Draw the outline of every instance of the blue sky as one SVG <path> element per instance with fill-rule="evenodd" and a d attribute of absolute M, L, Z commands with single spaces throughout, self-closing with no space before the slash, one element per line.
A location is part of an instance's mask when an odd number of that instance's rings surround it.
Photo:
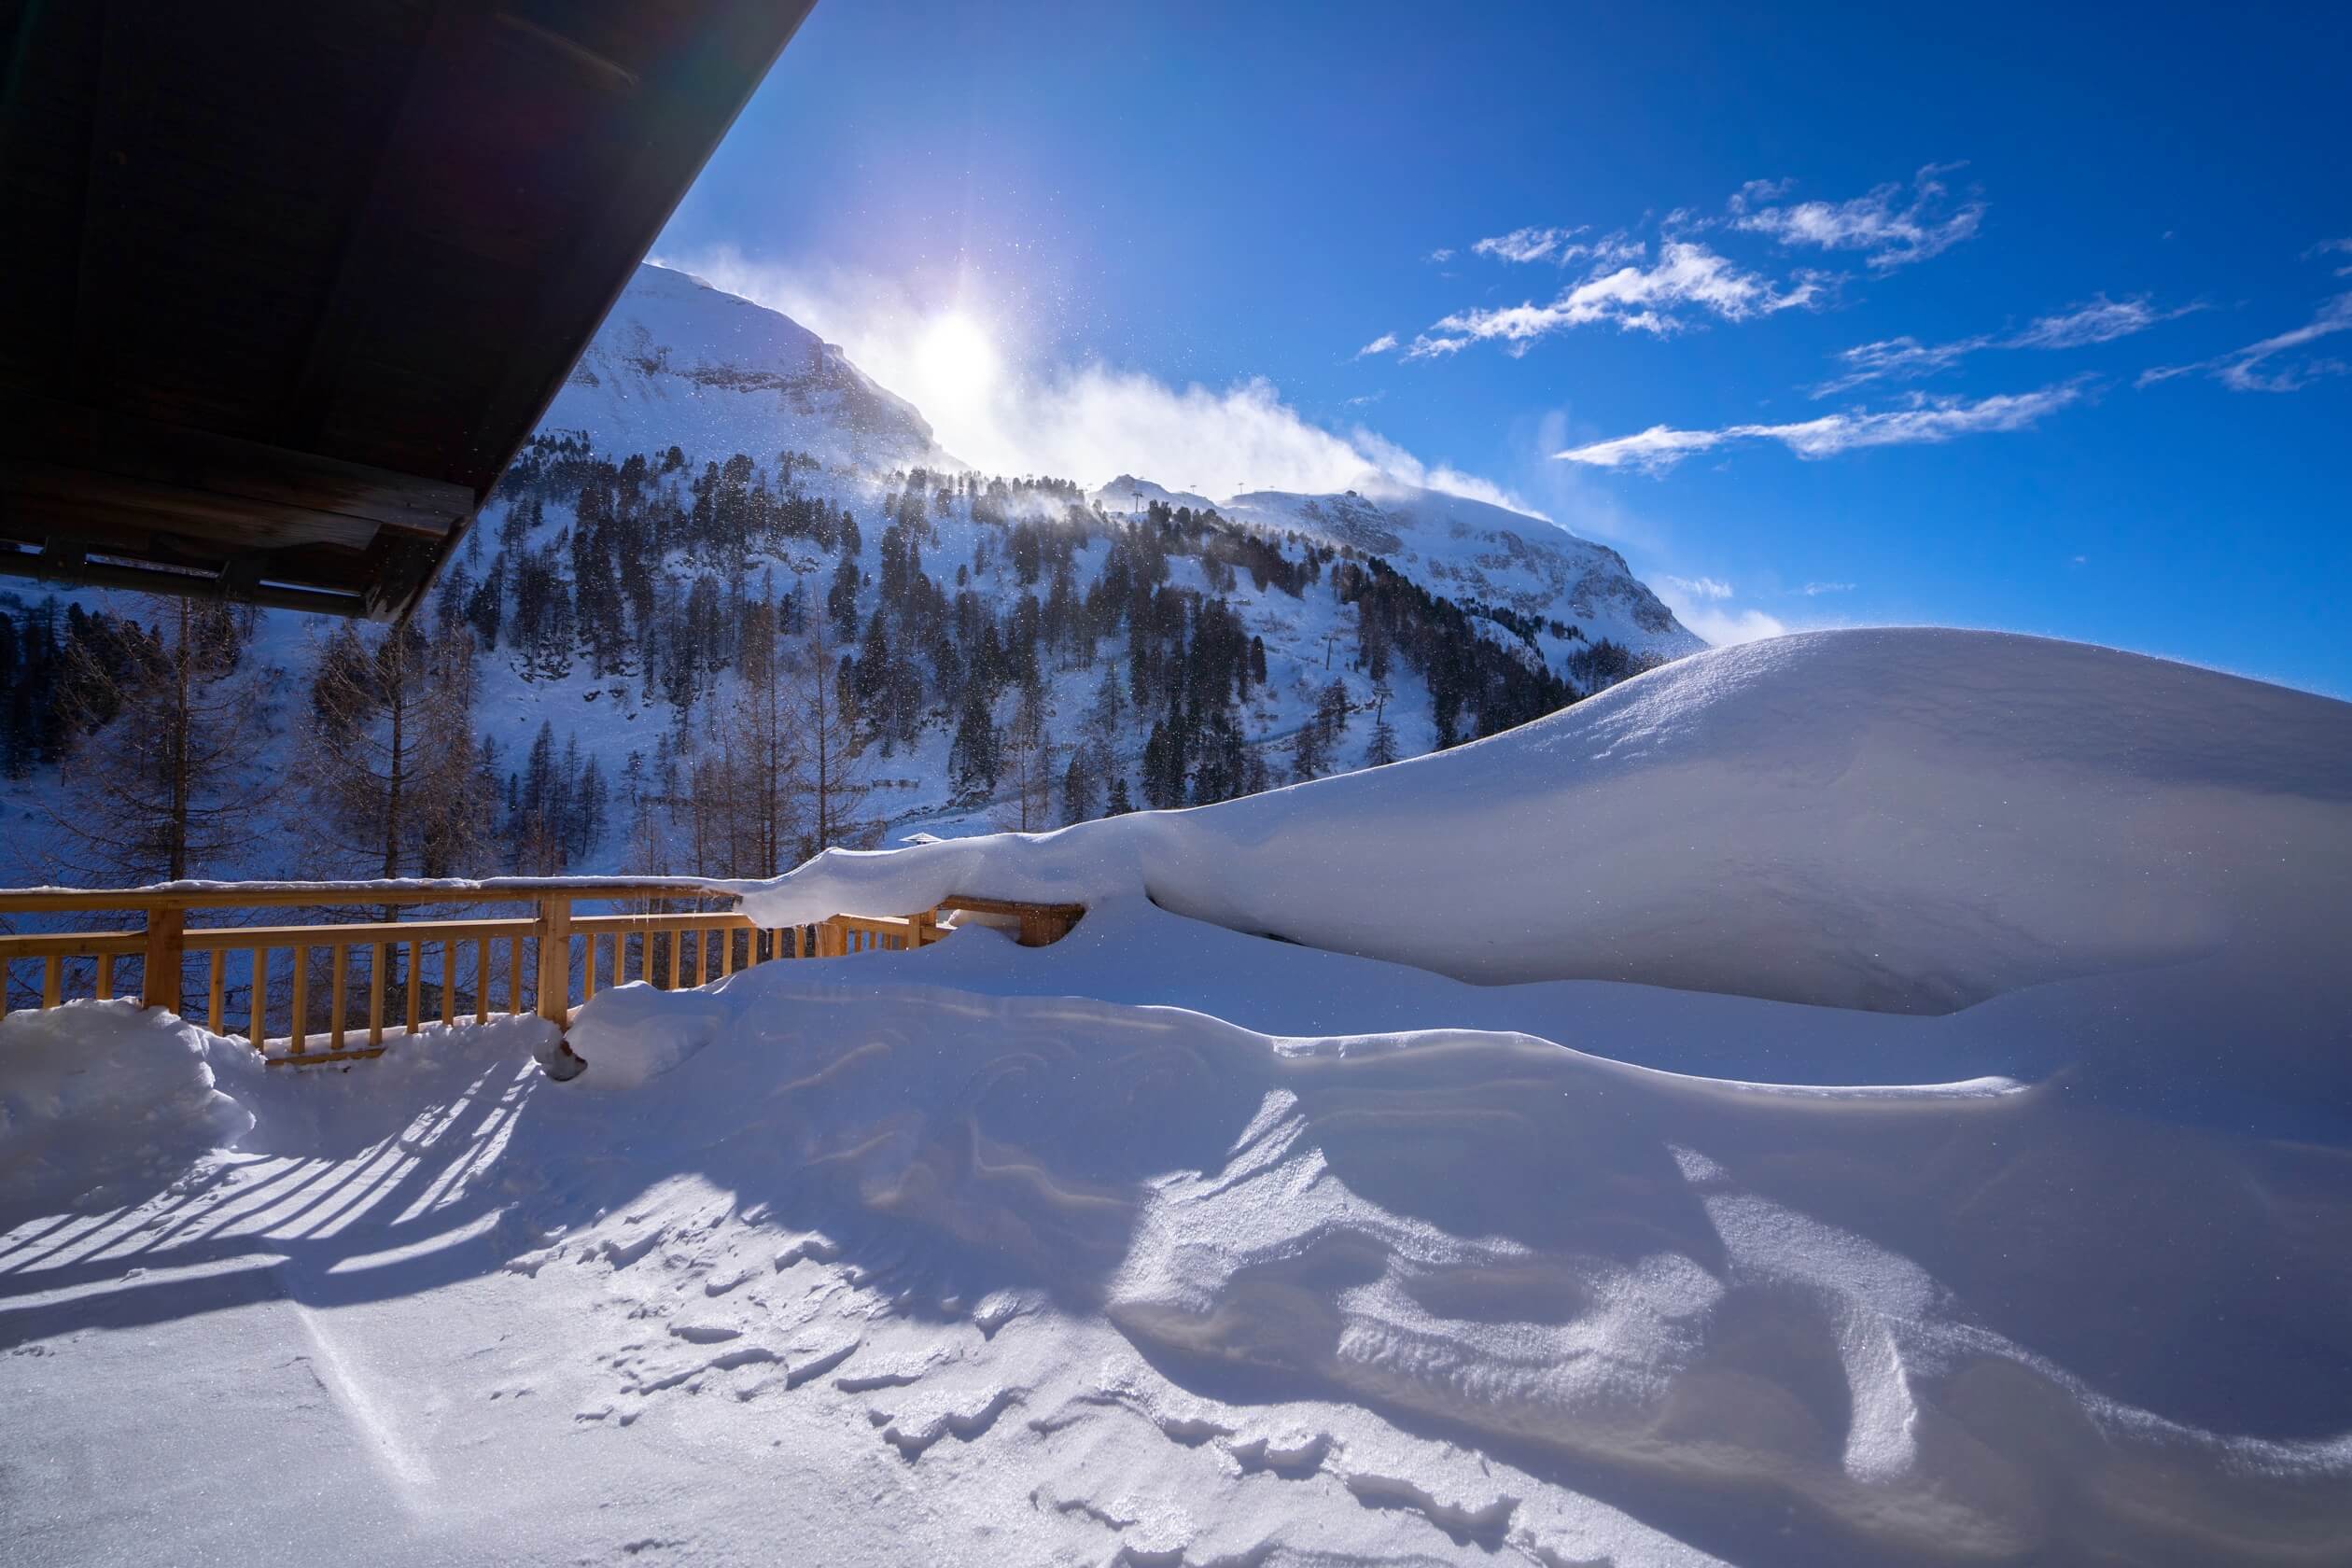
<path fill-rule="evenodd" d="M 2029 630 L 2164 653 L 2344 694 L 2352 692 L 2344 604 L 2352 536 L 2352 7 L 1811 7 L 1796 21 L 1737 6 L 978 7 L 823 0 L 676 215 L 654 254 L 793 313 L 922 407 L 960 456 L 1098 483 L 1130 466 L 1170 486 L 1328 488 L 1357 468 L 1511 500 L 1614 545 L 1704 634 L 1720 638 L 1816 624 L 1925 621 Z"/>

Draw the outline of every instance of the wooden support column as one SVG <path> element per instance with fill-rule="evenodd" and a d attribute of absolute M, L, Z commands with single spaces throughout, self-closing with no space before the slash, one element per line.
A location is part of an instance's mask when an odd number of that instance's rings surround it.
<path fill-rule="evenodd" d="M 184 949 L 185 910 L 176 906 L 158 906 L 147 909 L 142 986 L 142 1003 L 147 1008 L 161 1008 L 176 1013 L 181 1009 L 181 973 Z"/>
<path fill-rule="evenodd" d="M 539 1015 L 563 1029 L 568 1022 L 568 1008 L 571 902 L 567 893 L 545 897 L 539 903 L 539 917 L 534 929 L 538 948 L 537 1004 Z"/>
<path fill-rule="evenodd" d="M 577 1076 L 587 1065 L 560 1036 L 568 1025 L 571 913 L 571 896 L 566 892 L 541 898 L 536 930 L 538 959 L 537 1009 L 539 1016 L 554 1025 L 560 1034 L 554 1051 L 541 1061 L 548 1077 L 562 1082 Z M 587 967 L 593 976 L 595 936 L 587 937 Z"/>

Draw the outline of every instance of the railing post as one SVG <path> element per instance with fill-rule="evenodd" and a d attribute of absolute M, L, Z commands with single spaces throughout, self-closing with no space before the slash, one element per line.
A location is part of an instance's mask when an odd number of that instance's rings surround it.
<path fill-rule="evenodd" d="M 147 908 L 142 983 L 142 1005 L 179 1013 L 181 1006 L 181 972 L 184 950 L 185 910 L 175 905 L 160 905 Z"/>
<path fill-rule="evenodd" d="M 569 956 L 571 902 L 568 894 L 553 894 L 540 899 L 539 917 L 534 931 L 538 945 L 537 1007 L 539 1015 L 563 1029 L 568 1023 Z"/>
<path fill-rule="evenodd" d="M 577 1076 L 587 1065 L 560 1036 L 568 1024 L 571 897 L 567 892 L 542 897 L 536 929 L 538 946 L 537 1010 L 539 1016 L 555 1025 L 559 1037 L 553 1052 L 541 1059 L 548 1077 L 561 1082 Z"/>

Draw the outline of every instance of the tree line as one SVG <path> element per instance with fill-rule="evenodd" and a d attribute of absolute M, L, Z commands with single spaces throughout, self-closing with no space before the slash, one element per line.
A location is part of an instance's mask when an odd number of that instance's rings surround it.
<path fill-rule="evenodd" d="M 878 842 L 877 778 L 885 764 L 941 735 L 951 797 L 1026 831 L 1135 808 L 1206 804 L 1330 772 L 1351 738 L 1373 765 L 1403 754 L 1387 709 L 1402 679 L 1426 682 L 1440 747 L 1493 733 L 1553 710 L 1638 666 L 1621 646 L 1586 642 L 1559 675 L 1535 648 L 1536 632 L 1581 641 L 1576 629 L 1433 594 L 1376 557 L 1295 535 L 1278 538 L 1161 502 L 1136 519 L 1105 518 L 1065 481 L 904 471 L 866 523 L 815 484 L 822 466 L 794 451 L 693 465 L 678 448 L 613 460 L 577 437 L 535 440 L 501 482 L 496 523 L 475 528 L 421 610 L 400 629 L 335 625 L 300 673 L 257 667 L 254 611 L 175 599 L 89 609 L 76 603 L 0 604 L 0 768 L 16 777 L 54 764 L 63 782 L 51 825 L 64 870 L 114 882 L 239 869 L 376 875 L 551 873 L 591 862 L 711 875 L 773 875 L 826 846 Z M 1369 701 L 1334 671 L 1303 683 L 1308 718 L 1284 735 L 1265 732 L 1253 701 L 1270 682 L 1267 647 L 1243 618 L 1242 578 L 1257 595 L 1329 595 Z M 507 757 L 482 730 L 481 679 L 501 665 L 525 682 L 575 689 L 602 714 L 629 703 L 665 721 L 614 766 L 611 748 L 548 721 Z M 960 516 L 981 525 L 950 560 L 940 524 Z"/>

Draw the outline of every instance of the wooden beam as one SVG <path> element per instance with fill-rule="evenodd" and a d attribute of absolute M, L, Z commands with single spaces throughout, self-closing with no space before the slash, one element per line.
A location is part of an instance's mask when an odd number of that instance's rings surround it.
<path fill-rule="evenodd" d="M 169 904 L 184 908 L 250 908 L 302 906 L 531 903 L 559 890 L 576 902 L 697 898 L 734 899 L 735 893 L 687 880 L 515 877 L 460 882 L 407 879 L 316 882 L 156 884 L 134 889 L 97 889 L 54 888 L 0 889 L 0 913 L 127 910 Z"/>
<path fill-rule="evenodd" d="M 1085 913 L 1087 907 L 1082 903 L 1004 900 L 956 894 L 941 901 L 938 908 L 976 913 L 1017 916 L 1038 914 L 1060 917 L 1074 922 Z"/>
<path fill-rule="evenodd" d="M 34 553 L 0 548 L 0 574 L 63 583 L 178 596 L 230 600 L 270 608 L 357 618 L 370 613 L 370 602 L 361 595 L 266 583 L 237 586 L 225 576 L 208 577 L 88 559 L 84 552 Z"/>
<path fill-rule="evenodd" d="M 318 1052 L 302 1051 L 295 1055 L 263 1056 L 265 1064 L 271 1066 L 311 1066 L 379 1057 L 385 1054 L 385 1047 L 379 1045 L 344 1049 L 333 1049 Z"/>
<path fill-rule="evenodd" d="M 561 1029 L 568 1023 L 569 954 L 571 932 L 571 901 L 567 895 L 554 894 L 541 900 L 539 917 L 534 928 L 538 947 L 537 1006 L 538 1015 Z"/>
<path fill-rule="evenodd" d="M 315 513 L 349 521 L 326 537 L 365 544 L 382 526 L 403 530 L 429 539 L 445 539 L 478 505 L 474 493 L 463 484 L 117 413 L 21 390 L 0 393 L 0 458 L 141 482 L 161 490 L 212 497 L 214 513 L 226 513 L 231 502 L 252 503 L 290 515 Z"/>
<path fill-rule="evenodd" d="M 181 1009 L 181 976 L 185 911 L 177 908 L 158 908 L 148 912 L 145 934 L 142 982 L 142 1005 L 176 1013 Z"/>

